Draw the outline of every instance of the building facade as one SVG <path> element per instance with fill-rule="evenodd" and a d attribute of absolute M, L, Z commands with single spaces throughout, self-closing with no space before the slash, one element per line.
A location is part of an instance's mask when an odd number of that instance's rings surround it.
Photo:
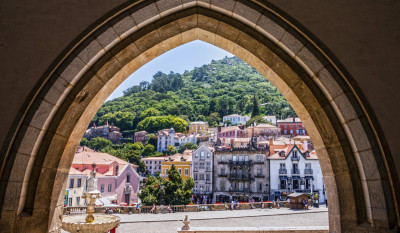
<path fill-rule="evenodd" d="M 162 157 L 152 157 L 142 158 L 141 161 L 144 162 L 147 174 L 155 175 L 155 173 L 160 172 L 161 172 L 162 161 L 163 162 L 168 160 L 168 157 L 164 157 L 164 156 Z"/>
<path fill-rule="evenodd" d="M 217 202 L 230 202 L 234 200 L 242 202 L 246 202 L 252 198 L 256 201 L 264 201 L 269 200 L 269 163 L 267 159 L 268 149 L 256 149 L 251 145 L 246 148 L 233 148 L 229 150 L 219 149 L 217 148 L 214 153 L 213 190 L 214 200 Z"/>
<path fill-rule="evenodd" d="M 277 121 L 276 116 L 263 116 L 262 118 L 265 120 L 269 121 L 272 125 L 276 125 L 277 123 Z"/>
<path fill-rule="evenodd" d="M 213 155 L 214 149 L 209 147 L 204 144 L 203 144 L 193 152 L 192 159 L 192 165 L 193 177 L 195 184 L 193 190 L 193 194 L 195 198 L 199 198 L 201 196 L 207 196 L 207 198 L 202 198 L 203 202 L 210 203 L 212 198 L 213 182 Z"/>
<path fill-rule="evenodd" d="M 194 122 L 190 123 L 189 128 L 189 134 L 206 134 L 208 130 L 208 122 L 197 121 L 199 122 Z"/>
<path fill-rule="evenodd" d="M 86 187 L 87 175 L 72 167 L 71 166 L 68 176 L 68 180 L 66 186 L 64 205 L 67 206 L 77 207 L 81 206 L 85 206 L 86 204 L 84 199 L 82 199 L 82 196 L 86 190 Z"/>
<path fill-rule="evenodd" d="M 167 161 L 162 162 L 160 177 L 164 177 L 164 178 L 168 179 L 168 172 L 171 168 L 174 164 L 182 178 L 185 180 L 190 177 L 191 177 L 192 172 L 191 167 L 192 169 L 192 150 L 185 150 L 183 154 L 180 154 L 180 153 L 167 157 Z"/>
<path fill-rule="evenodd" d="M 287 195 L 293 192 L 308 193 L 318 194 L 320 203 L 325 201 L 325 187 L 322 174 L 317 155 L 316 155 L 315 151 L 302 151 L 295 145 L 293 145 L 281 150 L 273 155 L 269 156 L 270 166 L 271 197 L 271 199 L 275 199 L 287 200 Z"/>
<path fill-rule="evenodd" d="M 175 142 L 175 131 L 172 127 L 171 129 L 166 129 L 158 131 L 157 137 L 158 139 L 157 144 L 158 142 L 157 151 L 160 152 L 164 152 L 168 150 L 168 146 L 171 145 L 175 147 L 177 147 L 179 146 L 179 142 Z"/>
<path fill-rule="evenodd" d="M 248 120 L 250 120 L 250 117 L 248 116 L 244 116 L 237 114 L 233 114 L 231 115 L 223 116 L 223 122 L 224 124 L 230 121 L 231 125 L 245 125 Z"/>
<path fill-rule="evenodd" d="M 247 137 L 246 134 L 246 130 L 242 127 L 234 126 L 231 126 L 227 127 L 218 127 L 217 139 L 218 138 L 243 138 Z"/>
<path fill-rule="evenodd" d="M 308 134 L 300 119 L 296 117 L 290 117 L 283 120 L 277 120 L 277 125 L 281 130 L 281 134 L 284 135 L 289 135 L 293 136 L 302 135 L 308 135 Z"/>
<path fill-rule="evenodd" d="M 246 129 L 246 133 L 248 137 L 253 137 L 266 136 L 266 137 L 270 136 L 277 137 L 281 135 L 281 130 L 280 128 L 270 124 L 259 124 L 259 125 L 248 127 Z"/>
<path fill-rule="evenodd" d="M 113 125 L 109 125 L 107 120 L 106 125 L 100 126 L 96 126 L 94 123 L 92 127 L 91 127 L 85 131 L 84 137 L 90 140 L 93 138 L 100 137 L 107 139 L 113 142 L 113 143 L 120 142 L 123 138 L 123 136 L 121 132 L 118 131 L 121 129 Z"/>
<path fill-rule="evenodd" d="M 146 145 L 150 135 L 147 131 L 139 131 L 134 134 L 134 142 L 137 143 L 135 142 L 140 142 L 144 145 Z"/>
<path fill-rule="evenodd" d="M 71 167 L 72 174 L 79 172 L 83 174 L 88 178 L 93 164 L 95 164 L 96 177 L 98 181 L 97 187 L 101 194 L 101 196 L 116 204 L 124 203 L 128 204 L 137 203 L 138 201 L 139 183 L 140 175 L 136 172 L 137 166 L 129 163 L 128 162 L 106 153 L 96 152 L 86 147 L 79 147 L 75 155 Z M 74 184 L 69 186 L 74 186 L 76 181 L 72 181 L 68 180 Z M 70 189 L 68 193 L 72 193 Z"/>

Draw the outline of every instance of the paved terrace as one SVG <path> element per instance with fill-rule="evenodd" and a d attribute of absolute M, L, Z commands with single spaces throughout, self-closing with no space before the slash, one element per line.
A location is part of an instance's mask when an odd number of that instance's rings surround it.
<path fill-rule="evenodd" d="M 121 219 L 121 223 L 117 230 L 118 233 L 126 232 L 131 233 L 141 232 L 146 233 L 176 233 L 183 225 L 182 221 L 187 214 L 190 220 L 190 224 L 191 228 L 206 227 L 213 229 L 219 227 L 223 227 L 230 230 L 232 233 L 234 229 L 238 230 L 244 227 L 259 227 L 257 228 L 269 227 L 272 229 L 278 229 L 292 227 L 298 228 L 305 227 L 328 227 L 328 209 L 324 206 L 318 208 L 313 208 L 309 210 L 291 210 L 287 208 L 275 209 L 264 209 L 216 211 L 188 212 L 169 213 L 161 214 L 134 214 L 130 215 L 124 214 L 117 214 Z"/>

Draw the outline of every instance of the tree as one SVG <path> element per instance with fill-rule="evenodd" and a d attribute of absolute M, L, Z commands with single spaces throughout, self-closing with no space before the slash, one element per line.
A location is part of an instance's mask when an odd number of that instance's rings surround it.
<path fill-rule="evenodd" d="M 260 113 L 258 103 L 258 99 L 256 95 L 257 94 L 254 94 L 253 101 L 253 108 L 251 116 L 253 118 L 260 115 Z"/>
<path fill-rule="evenodd" d="M 90 142 L 87 138 L 82 138 L 80 142 L 80 146 L 88 146 Z"/>
<path fill-rule="evenodd" d="M 95 137 L 97 138 L 92 138 L 89 143 L 88 147 L 92 148 L 91 149 L 99 151 L 100 150 L 107 147 L 112 145 L 112 142 L 109 140 L 105 139 L 101 137 Z"/>
<path fill-rule="evenodd" d="M 160 115 L 160 111 L 159 111 L 156 109 L 152 107 L 153 108 L 149 108 L 142 112 L 139 117 L 142 119 L 144 119 L 148 117 L 154 116 L 158 116 Z"/>
<path fill-rule="evenodd" d="M 216 112 L 212 113 L 211 113 L 208 118 L 208 122 L 209 126 L 213 127 L 218 125 L 219 120 L 220 118 L 219 119 L 219 114 Z"/>
<path fill-rule="evenodd" d="M 153 135 L 155 134 L 151 134 L 150 133 L 149 138 L 147 142 L 147 144 L 150 144 L 153 145 L 156 149 L 158 144 L 158 140 L 157 136 Z"/>
<path fill-rule="evenodd" d="M 155 148 L 152 144 L 147 144 L 144 148 L 142 154 L 143 157 L 145 157 L 153 155 Z"/>
<path fill-rule="evenodd" d="M 186 149 L 193 150 L 197 149 L 198 147 L 197 145 L 192 143 L 193 142 L 188 142 L 184 144 L 179 148 L 178 152 L 181 153 L 183 153 Z"/>
<path fill-rule="evenodd" d="M 171 145 L 168 145 L 167 150 L 167 155 L 172 155 L 177 153 L 177 151 L 175 147 Z"/>
<path fill-rule="evenodd" d="M 251 119 L 246 122 L 246 127 L 253 126 L 254 124 L 255 121 L 256 123 L 257 124 L 263 124 L 265 123 L 270 124 L 270 122 L 266 120 L 261 116 L 255 116 L 257 117 L 252 117 Z"/>

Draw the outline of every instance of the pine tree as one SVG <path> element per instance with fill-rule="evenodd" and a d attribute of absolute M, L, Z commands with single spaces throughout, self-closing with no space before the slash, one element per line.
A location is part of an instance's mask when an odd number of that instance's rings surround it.
<path fill-rule="evenodd" d="M 253 118 L 259 115 L 260 115 L 258 103 L 258 97 L 257 99 L 256 94 L 254 94 L 253 101 L 253 108 L 251 117 Z"/>

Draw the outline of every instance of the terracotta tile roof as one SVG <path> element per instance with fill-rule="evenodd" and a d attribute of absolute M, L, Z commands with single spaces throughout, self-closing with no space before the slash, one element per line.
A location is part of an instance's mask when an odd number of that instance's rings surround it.
<path fill-rule="evenodd" d="M 236 130 L 242 130 L 237 126 L 228 126 L 230 127 L 225 127 L 221 128 L 221 132 L 224 132 Z"/>
<path fill-rule="evenodd" d="M 71 175 L 86 175 L 86 173 L 84 173 L 72 167 L 71 167 L 68 174 Z"/>
<path fill-rule="evenodd" d="M 114 161 L 121 165 L 125 165 L 129 163 L 126 161 L 106 153 L 98 152 L 96 152 L 89 148 L 85 147 L 83 151 L 83 147 L 80 147 L 74 157 L 72 164 L 94 164 L 92 163 L 107 165 L 112 164 Z M 133 167 L 137 168 L 137 165 L 133 165 Z"/>
<path fill-rule="evenodd" d="M 165 156 L 161 156 L 159 157 L 148 157 L 140 159 L 143 161 L 146 161 L 153 160 L 151 161 L 156 160 L 160 160 L 162 161 L 169 158 Z"/>
<path fill-rule="evenodd" d="M 293 120 L 293 117 L 290 117 L 282 120 L 277 120 L 277 123 L 300 123 L 303 121 L 299 120 L 301 119 L 296 117 L 294 122 Z"/>

